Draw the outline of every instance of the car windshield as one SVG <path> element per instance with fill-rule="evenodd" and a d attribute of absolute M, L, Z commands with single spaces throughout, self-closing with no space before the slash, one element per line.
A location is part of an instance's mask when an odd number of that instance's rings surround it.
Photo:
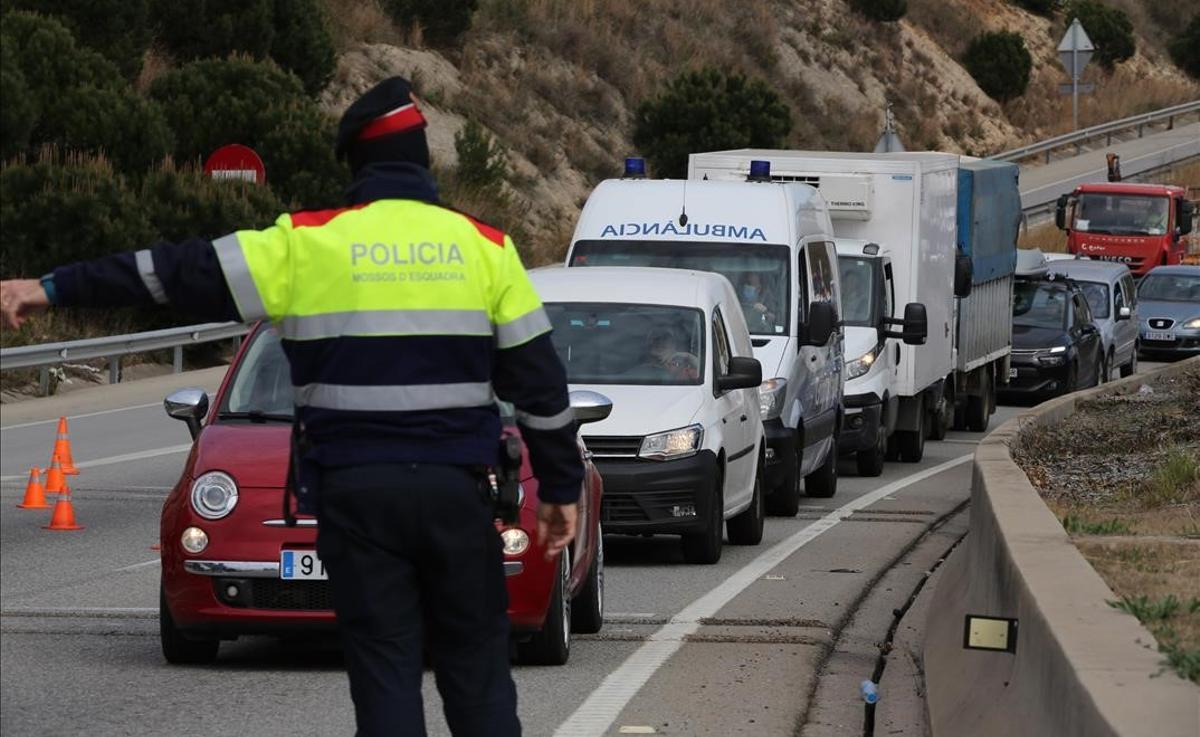
<path fill-rule="evenodd" d="M 256 332 L 237 369 L 220 409 L 222 414 L 237 413 L 259 413 L 278 416 L 292 416 L 294 405 L 289 363 L 282 349 L 278 332 L 272 327 L 266 327 Z"/>
<path fill-rule="evenodd" d="M 1166 233 L 1169 220 L 1170 198 L 1158 197 L 1092 193 L 1080 195 L 1076 209 L 1075 228 L 1080 231 L 1097 233 L 1162 235 Z"/>
<path fill-rule="evenodd" d="M 873 287 L 874 279 L 872 259 L 848 256 L 843 256 L 838 258 L 842 289 L 842 319 L 845 324 L 853 326 L 875 327 L 874 312 L 874 304 L 876 291 Z"/>
<path fill-rule="evenodd" d="M 1013 299 L 1013 324 L 1017 326 L 1061 329 L 1065 327 L 1066 311 L 1069 295 L 1066 287 L 1041 282 L 1019 281 L 1014 284 Z"/>
<path fill-rule="evenodd" d="M 704 316 L 701 310 L 693 308 L 615 303 L 546 303 L 545 308 L 553 327 L 552 340 L 559 357 L 565 366 L 570 383 L 599 384 L 673 385 L 698 385 L 704 380 Z"/>
<path fill-rule="evenodd" d="M 750 333 L 758 335 L 788 335 L 790 295 L 789 250 L 786 246 L 736 243 L 708 243 L 665 241 L 607 241 L 584 241 L 577 244 L 572 253 L 571 266 L 634 266 L 687 269 L 720 273 L 730 281 L 738 295 Z"/>
<path fill-rule="evenodd" d="M 1142 300 L 1200 303 L 1200 274 L 1166 273 L 1160 274 L 1150 273 L 1142 279 L 1138 289 L 1138 298 Z"/>
<path fill-rule="evenodd" d="M 1109 285 L 1105 283 L 1085 281 L 1078 281 L 1077 284 L 1086 297 L 1094 318 L 1099 319 L 1109 318 L 1110 313 L 1110 294 Z"/>

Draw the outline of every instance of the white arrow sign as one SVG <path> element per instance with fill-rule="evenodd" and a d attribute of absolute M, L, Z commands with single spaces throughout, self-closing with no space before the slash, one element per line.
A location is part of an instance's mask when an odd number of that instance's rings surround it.
<path fill-rule="evenodd" d="M 1095 50 L 1094 46 L 1077 17 L 1067 30 L 1057 49 L 1061 61 L 1071 78 L 1078 78 L 1082 72 L 1083 68 L 1088 64 Z"/>

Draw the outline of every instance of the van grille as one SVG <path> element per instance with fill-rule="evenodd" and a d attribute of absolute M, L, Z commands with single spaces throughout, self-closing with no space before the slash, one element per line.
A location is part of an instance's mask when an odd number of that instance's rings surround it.
<path fill-rule="evenodd" d="M 626 437 L 614 436 L 598 436 L 588 437 L 584 436 L 585 445 L 595 458 L 632 458 L 637 457 L 643 438 L 639 436 Z"/>

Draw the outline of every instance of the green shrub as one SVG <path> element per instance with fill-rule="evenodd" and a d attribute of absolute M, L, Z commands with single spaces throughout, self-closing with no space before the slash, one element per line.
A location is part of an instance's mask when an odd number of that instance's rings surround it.
<path fill-rule="evenodd" d="M 274 39 L 274 0 L 153 0 L 151 8 L 152 17 L 158 30 L 158 39 L 173 56 L 182 61 L 211 57 L 224 57 L 235 52 L 242 52 L 258 58 L 268 56 Z"/>
<path fill-rule="evenodd" d="M 1074 18 L 1078 18 L 1095 47 L 1094 59 L 1108 70 L 1112 70 L 1116 64 L 1133 56 L 1136 50 L 1136 44 L 1131 20 L 1125 12 L 1119 9 L 1105 4 L 1099 0 L 1072 0 L 1065 8 L 1065 22 L 1068 27 Z"/>
<path fill-rule="evenodd" d="M 423 30 L 425 39 L 436 44 L 446 44 L 453 41 L 469 28 L 472 15 L 478 3 L 477 0 L 384 0 L 384 7 L 397 22 L 408 27 L 418 23 Z"/>
<path fill-rule="evenodd" d="M 26 83 L 24 76 L 16 63 L 13 50 L 5 43 L 0 49 L 0 98 L 3 102 L 0 106 L 0 157 L 8 159 L 24 151 L 28 144 L 38 113 L 35 96 Z"/>
<path fill-rule="evenodd" d="M 242 57 L 195 61 L 160 77 L 151 87 L 150 97 L 160 103 L 176 137 L 176 157 L 183 162 L 201 161 L 221 145 L 239 143 L 255 148 L 264 161 L 268 182 L 286 203 L 312 207 L 336 204 L 349 175 L 336 160 L 333 152 L 333 123 L 305 94 L 298 79 L 270 62 L 259 62 Z"/>
<path fill-rule="evenodd" d="M 125 85 L 115 65 L 93 50 L 78 47 L 70 31 L 58 20 L 28 12 L 16 11 L 4 14 L 0 21 L 0 45 L 10 50 L 15 68 L 19 69 L 39 111 L 46 109 L 64 90 L 88 84 L 96 87 L 119 88 Z M 38 142 L 36 126 L 31 140 Z"/>
<path fill-rule="evenodd" d="M 125 181 L 103 158 L 59 154 L 45 150 L 37 161 L 7 165 L 0 172 L 0 220 L 3 224 L 6 274 L 33 276 L 45 273 L 58 265 L 141 246 L 150 242 L 154 233 L 137 197 L 127 187 Z"/>
<path fill-rule="evenodd" d="M 71 32 L 80 44 L 95 50 L 117 66 L 123 76 L 128 79 L 134 79 L 141 70 L 144 54 L 148 48 L 152 37 L 149 15 L 149 0 L 4 0 L 3 7 L 33 11 L 55 17 Z"/>
<path fill-rule="evenodd" d="M 1169 48 L 1171 57 L 1175 64 L 1196 79 L 1200 79 L 1200 12 L 1191 21 L 1181 34 L 1172 41 Z"/>
<path fill-rule="evenodd" d="M 968 47 L 964 60 L 964 65 L 985 93 L 998 101 L 1005 101 L 1023 95 L 1028 86 L 1032 64 L 1032 58 L 1021 35 L 1013 32 L 987 32 L 975 38 Z"/>
<path fill-rule="evenodd" d="M 193 167 L 180 168 L 169 162 L 165 162 L 147 175 L 141 184 L 140 193 L 146 216 L 159 237 L 174 243 L 192 237 L 214 238 L 239 229 L 259 229 L 272 224 L 285 208 L 270 188 L 236 180 L 216 181 Z"/>
<path fill-rule="evenodd" d="M 275 0 L 274 21 L 276 31 L 269 54 L 278 64 L 294 73 L 299 77 L 308 93 L 314 96 L 321 91 L 332 76 L 337 64 L 333 40 L 329 30 L 324 1 L 318 0 Z"/>
<path fill-rule="evenodd" d="M 105 154 L 117 170 L 137 177 L 171 152 L 173 142 L 171 132 L 159 105 L 138 95 L 128 88 L 118 89 L 84 86 L 62 91 L 44 110 L 39 142 L 53 144 L 65 150 Z"/>
<path fill-rule="evenodd" d="M 728 75 L 712 68 L 685 73 L 667 83 L 666 89 L 656 97 L 643 102 L 637 109 L 633 142 L 651 164 L 655 177 L 686 177 L 688 153 L 698 151 L 746 147 L 773 148 L 783 145 L 792 126 L 790 110 L 766 83 L 736 73 Z"/>
<path fill-rule="evenodd" d="M 1017 5 L 1031 12 L 1045 16 L 1051 16 L 1060 3 L 1060 0 L 1011 0 Z"/>
<path fill-rule="evenodd" d="M 851 0 L 852 6 L 860 13 L 873 20 L 881 22 L 892 22 L 900 20 L 907 13 L 907 0 Z"/>
<path fill-rule="evenodd" d="M 503 146 L 499 143 L 476 121 L 472 119 L 455 135 L 455 147 L 458 157 L 456 180 L 461 186 L 489 190 L 500 190 L 509 177 L 508 161 Z"/>

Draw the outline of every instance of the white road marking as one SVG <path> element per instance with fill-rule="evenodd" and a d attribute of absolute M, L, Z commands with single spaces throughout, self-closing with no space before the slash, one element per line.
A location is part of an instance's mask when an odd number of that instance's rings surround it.
<path fill-rule="evenodd" d="M 71 617 L 144 618 L 157 617 L 159 609 L 146 607 L 53 607 L 49 608 L 10 608 L 0 609 L 0 616 L 33 617 Z"/>
<path fill-rule="evenodd" d="M 162 401 L 150 403 L 142 404 L 75 415 L 66 415 L 67 419 L 71 420 L 133 410 L 142 409 L 150 407 L 162 407 Z M 0 426 L 0 430 L 4 431 L 28 427 L 45 424 L 58 423 L 58 418 L 28 422 L 17 424 Z"/>
<path fill-rule="evenodd" d="M 904 488 L 970 461 L 974 456 L 967 454 L 895 481 L 851 501 L 773 546 L 704 595 L 687 606 L 659 629 L 617 669 L 611 672 L 570 717 L 554 733 L 554 737 L 602 737 L 627 705 L 655 673 L 682 645 L 685 638 L 698 630 L 701 620 L 713 616 L 751 584 L 760 579 L 798 550 L 835 526 L 844 518 Z"/>
<path fill-rule="evenodd" d="M 161 561 L 159 557 L 151 560 L 115 569 L 115 572 L 122 572 L 135 570 L 149 566 L 159 564 Z"/>
<path fill-rule="evenodd" d="M 75 463 L 76 467 L 80 469 L 148 459 L 191 450 L 192 443 L 186 444 L 142 451 Z M 10 481 L 22 479 L 27 479 L 27 474 L 19 474 L 17 475 L 0 476 L 0 481 Z"/>

